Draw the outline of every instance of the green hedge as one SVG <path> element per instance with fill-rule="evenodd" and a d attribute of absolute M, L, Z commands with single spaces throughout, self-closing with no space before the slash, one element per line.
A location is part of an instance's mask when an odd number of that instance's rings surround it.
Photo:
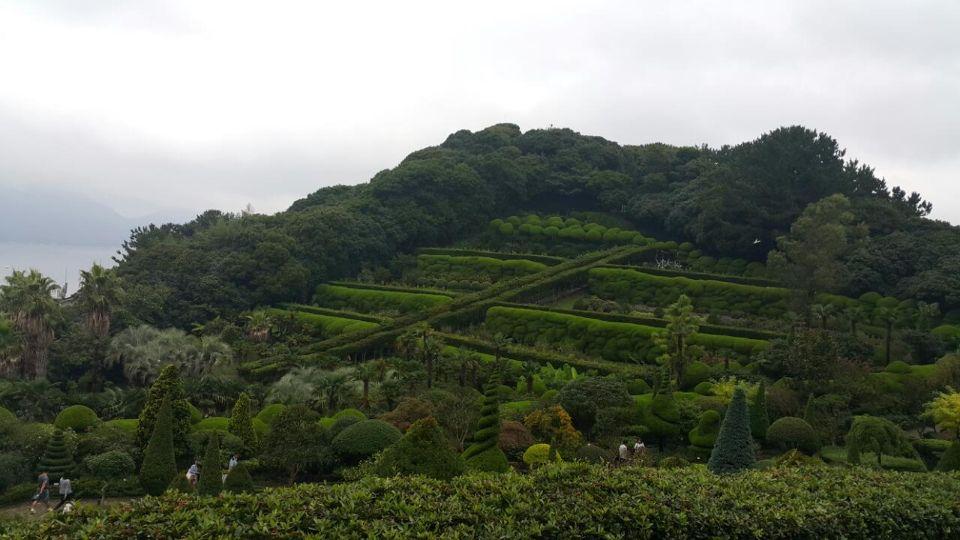
<path fill-rule="evenodd" d="M 485 257 L 504 260 L 527 260 L 544 264 L 550 266 L 565 262 L 567 259 L 553 256 L 523 253 L 506 253 L 494 251 L 489 251 L 451 248 L 422 248 L 417 250 L 417 255 L 466 256 L 472 256 Z"/>
<path fill-rule="evenodd" d="M 528 475 L 508 473 L 492 481 L 487 475 L 467 475 L 447 482 L 416 476 L 365 479 L 353 483 L 304 485 L 266 490 L 252 494 L 223 494 L 218 498 L 200 498 L 171 493 L 105 509 L 85 507 L 55 519 L 4 523 L 4 536 L 42 538 L 171 538 L 184 536 L 234 538 L 311 536 L 337 538 L 355 537 L 584 538 L 953 538 L 960 526 L 960 477 L 949 474 L 909 474 L 861 469 L 850 470 L 825 467 L 793 467 L 716 476 L 697 466 L 669 470 L 628 466 L 613 468 L 583 464 L 544 465 Z"/>
<path fill-rule="evenodd" d="M 654 363 L 659 355 L 659 349 L 653 341 L 653 336 L 661 329 L 638 324 L 611 322 L 596 319 L 546 311 L 496 306 L 487 310 L 486 325 L 492 333 L 503 333 L 525 344 L 546 343 L 614 361 L 627 362 Z M 746 355 L 765 349 L 770 344 L 766 341 L 710 334 L 696 334 L 690 338 L 690 343 L 703 346 L 708 349 L 727 349 Z"/>
<path fill-rule="evenodd" d="M 721 311 L 756 314 L 767 317 L 777 317 L 786 312 L 790 293 L 786 288 L 738 284 L 710 279 L 694 279 L 680 276 L 674 277 L 662 276 L 630 269 L 616 268 L 596 268 L 589 271 L 589 289 L 592 294 L 607 299 L 664 306 L 675 302 L 681 294 L 686 294 L 700 311 Z"/>
<path fill-rule="evenodd" d="M 289 316 L 291 314 L 300 322 L 305 325 L 312 327 L 326 337 L 344 334 L 351 334 L 356 332 L 378 328 L 380 324 L 355 319 L 324 315 L 299 311 L 291 311 L 272 308 L 266 311 L 271 315 L 277 317 Z"/>
<path fill-rule="evenodd" d="M 358 313 L 350 311 L 331 309 L 311 305 L 283 303 L 280 307 L 292 311 L 297 311 L 348 319 L 355 319 L 372 323 L 381 324 L 389 321 L 389 318 L 380 316 Z"/>
<path fill-rule="evenodd" d="M 379 420 L 363 420 L 346 427 L 332 440 L 332 446 L 335 452 L 347 463 L 355 463 L 372 456 L 386 448 L 401 438 L 402 434 L 397 428 L 386 422 Z"/>
<path fill-rule="evenodd" d="M 487 277 L 492 281 L 497 281 L 508 278 L 537 273 L 545 269 L 548 265 L 541 262 L 537 262 L 525 259 L 504 259 L 482 256 L 461 256 L 421 254 L 417 256 L 417 268 L 424 274 L 432 276 L 443 276 L 449 279 L 475 279 L 478 275 Z"/>
<path fill-rule="evenodd" d="M 439 305 L 453 301 L 451 296 L 437 294 L 406 292 L 373 288 L 361 288 L 338 285 L 322 284 L 317 287 L 314 302 L 327 307 L 339 309 L 345 309 L 368 313 L 387 312 L 407 313 L 424 311 Z"/>

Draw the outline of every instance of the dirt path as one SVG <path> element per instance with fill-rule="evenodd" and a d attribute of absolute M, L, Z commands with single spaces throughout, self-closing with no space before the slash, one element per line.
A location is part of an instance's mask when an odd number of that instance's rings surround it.
<path fill-rule="evenodd" d="M 16 518 L 25 519 L 39 519 L 44 516 L 53 512 L 48 512 L 42 504 L 38 505 L 35 513 L 30 513 L 30 500 L 26 502 L 7 506 L 0 508 L 0 519 L 12 519 Z M 104 506 L 109 506 L 129 502 L 135 499 L 127 498 L 108 498 L 104 500 Z M 74 501 L 77 505 L 97 507 L 97 499 L 85 499 Z M 51 509 L 56 505 L 59 500 L 51 498 Z"/>

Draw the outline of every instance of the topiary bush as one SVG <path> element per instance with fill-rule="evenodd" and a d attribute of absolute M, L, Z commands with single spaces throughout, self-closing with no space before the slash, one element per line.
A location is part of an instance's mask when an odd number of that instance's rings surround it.
<path fill-rule="evenodd" d="M 281 412 L 285 409 L 285 405 L 278 403 L 272 404 L 265 407 L 257 414 L 256 418 L 268 425 L 272 425 Z"/>
<path fill-rule="evenodd" d="M 53 434 L 47 444 L 46 449 L 37 466 L 37 472 L 48 472 L 52 480 L 60 477 L 60 475 L 68 475 L 73 469 L 75 465 L 72 454 L 66 443 L 64 431 L 58 429 Z"/>
<path fill-rule="evenodd" d="M 686 467 L 690 465 L 689 461 L 679 456 L 667 456 L 659 461 L 657 464 L 657 468 L 670 469 L 674 469 L 679 468 Z"/>
<path fill-rule="evenodd" d="M 394 426 L 381 420 L 363 420 L 347 427 L 338 433 L 332 440 L 332 446 L 337 455 L 347 464 L 355 464 L 378 453 L 396 442 L 402 437 L 402 433 Z"/>
<path fill-rule="evenodd" d="M 755 457 L 750 427 L 749 413 L 745 393 L 742 388 L 737 388 L 724 416 L 717 439 L 712 451 L 708 464 L 708 469 L 715 474 L 734 473 L 739 472 L 752 466 L 755 462 Z"/>
<path fill-rule="evenodd" d="M 76 432 L 85 432 L 100 423 L 100 419 L 92 409 L 83 405 L 74 405 L 64 409 L 59 413 L 54 422 L 55 427 L 62 430 L 70 429 Z"/>
<path fill-rule="evenodd" d="M 208 441 L 207 446 L 201 466 L 201 472 L 197 487 L 197 493 L 201 495 L 210 496 L 215 496 L 219 494 L 223 487 L 219 438 L 216 434 L 211 434 Z"/>
<path fill-rule="evenodd" d="M 470 444 L 462 454 L 468 468 L 474 470 L 492 472 L 504 472 L 509 469 L 509 463 L 503 451 L 498 448 L 498 444 L 500 429 L 499 386 L 495 384 L 489 384 L 485 389 L 478 424 L 478 429 L 473 434 L 470 440 Z"/>
<path fill-rule="evenodd" d="M 767 412 L 765 390 L 765 386 L 762 382 L 758 387 L 757 391 L 749 406 L 751 430 L 751 434 L 755 440 L 765 440 L 769 425 L 769 417 Z"/>
<path fill-rule="evenodd" d="M 89 456 L 84 460 L 84 464 L 87 470 L 96 477 L 107 480 L 119 479 L 128 477 L 135 473 L 136 469 L 136 465 L 133 459 L 128 453 L 121 450 L 113 450 L 103 453 Z"/>
<path fill-rule="evenodd" d="M 599 464 L 609 461 L 610 456 L 608 452 L 601 448 L 592 444 L 587 444 L 576 451 L 576 459 L 583 462 Z"/>
<path fill-rule="evenodd" d="M 8 410 L 7 408 L 0 406 L 0 427 L 17 422 L 17 418 L 15 414 Z"/>
<path fill-rule="evenodd" d="M 227 430 L 241 440 L 246 450 L 251 453 L 258 447 L 258 437 L 254 427 L 251 415 L 251 405 L 249 396 L 246 392 L 242 392 L 234 404 L 228 424 Z"/>
<path fill-rule="evenodd" d="M 187 439 L 191 423 L 191 406 L 187 401 L 177 366 L 172 364 L 163 368 L 159 376 L 151 386 L 148 393 L 147 400 L 138 418 L 137 431 L 137 444 L 139 448 L 144 449 L 152 437 L 154 430 L 154 423 L 163 400 L 169 398 L 171 410 L 171 426 L 175 455 L 184 455 L 188 450 L 188 443 Z"/>
<path fill-rule="evenodd" d="M 361 411 L 357 409 L 353 408 L 348 408 L 334 414 L 332 418 L 335 420 L 340 420 L 346 418 L 352 418 L 358 421 L 366 420 L 367 416 Z"/>
<path fill-rule="evenodd" d="M 524 463 L 529 467 L 533 468 L 550 462 L 551 452 L 551 448 L 549 444 L 539 443 L 531 446 L 525 451 L 522 458 Z"/>
<path fill-rule="evenodd" d="M 768 427 L 766 434 L 766 443 L 774 447 L 783 450 L 797 449 L 809 455 L 815 454 L 820 448 L 821 444 L 815 431 L 809 423 L 799 417 L 781 417 Z"/>
<path fill-rule="evenodd" d="M 138 419 L 114 419 L 104 422 L 104 425 L 118 428 L 135 436 L 138 428 Z"/>
<path fill-rule="evenodd" d="M 159 495 L 163 493 L 174 479 L 177 471 L 173 436 L 173 412 L 169 397 L 165 397 L 159 408 L 155 419 L 153 432 L 144 451 L 144 457 L 140 472 L 140 482 L 146 492 L 151 495 Z"/>
<path fill-rule="evenodd" d="M 223 486 L 224 491 L 236 493 L 250 492 L 254 491 L 254 484 L 253 479 L 246 465 L 241 462 L 236 465 L 228 472 L 225 480 Z"/>
<path fill-rule="evenodd" d="M 905 362 L 901 361 L 894 361 L 887 365 L 884 371 L 890 373 L 907 375 L 912 372 L 911 366 Z"/>
<path fill-rule="evenodd" d="M 696 448 L 707 454 L 711 451 L 719 434 L 721 419 L 720 413 L 714 410 L 707 410 L 702 413 L 696 426 L 689 432 L 688 437 L 691 445 Z"/>
<path fill-rule="evenodd" d="M 451 449 L 444 433 L 432 416 L 415 422 L 401 439 L 380 453 L 374 466 L 377 475 L 384 476 L 418 474 L 442 480 L 448 480 L 463 473 L 465 469 L 464 459 Z"/>

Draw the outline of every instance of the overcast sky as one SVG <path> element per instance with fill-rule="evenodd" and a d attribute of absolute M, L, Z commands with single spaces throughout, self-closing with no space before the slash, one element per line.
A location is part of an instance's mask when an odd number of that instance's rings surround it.
<path fill-rule="evenodd" d="M 628 144 L 655 142 L 719 145 L 744 141 L 782 125 L 800 124 L 830 133 L 855 157 L 875 167 L 892 184 L 919 191 L 934 203 L 934 217 L 960 224 L 960 1 L 838 1 L 679 2 L 453 1 L 309 2 L 0 0 L 0 186 L 34 185 L 86 193 L 128 215 L 171 209 L 219 208 L 236 211 L 249 202 L 259 211 L 274 212 L 323 185 L 363 182 L 417 148 L 440 143 L 450 132 L 512 121 L 525 130 L 554 124 Z"/>

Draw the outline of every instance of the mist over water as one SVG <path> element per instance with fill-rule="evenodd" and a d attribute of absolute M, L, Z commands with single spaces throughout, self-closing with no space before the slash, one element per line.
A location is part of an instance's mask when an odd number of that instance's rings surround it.
<path fill-rule="evenodd" d="M 35 269 L 62 285 L 66 283 L 68 287 L 68 294 L 73 294 L 78 288 L 80 271 L 88 269 L 95 262 L 107 267 L 114 266 L 112 258 L 118 247 L 114 245 L 90 246 L 73 246 L 50 244 L 0 242 L 0 277 L 5 277 L 15 270 Z"/>

